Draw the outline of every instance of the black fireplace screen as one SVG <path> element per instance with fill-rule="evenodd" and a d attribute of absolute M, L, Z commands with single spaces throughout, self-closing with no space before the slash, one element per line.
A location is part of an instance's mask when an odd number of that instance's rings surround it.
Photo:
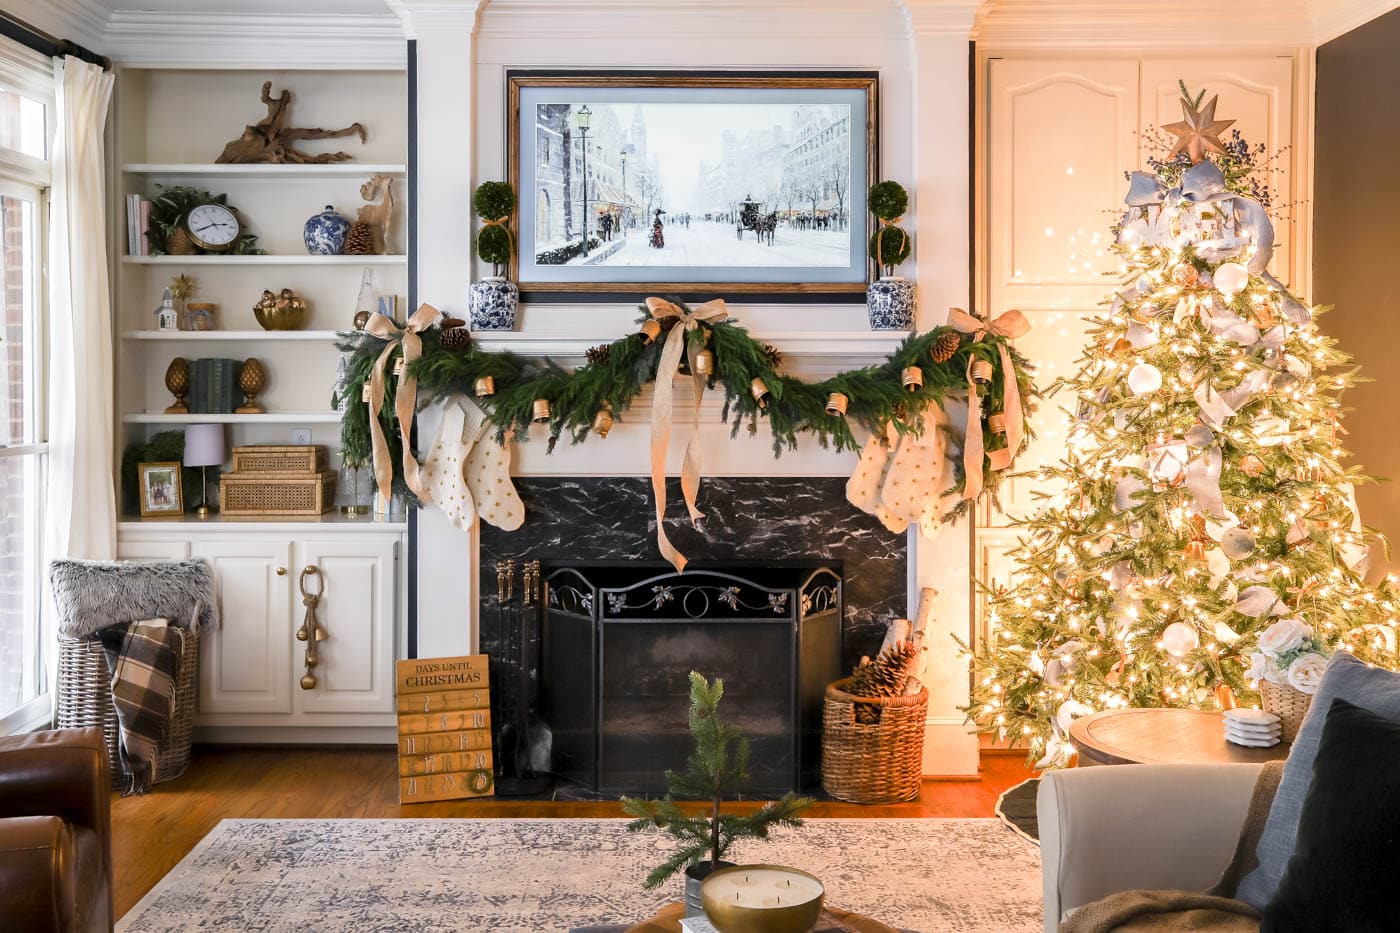
<path fill-rule="evenodd" d="M 627 563 L 563 567 L 547 572 L 543 606 L 541 712 L 554 734 L 554 771 L 605 793 L 664 793 L 664 771 L 683 768 L 691 744 L 687 724 L 689 671 L 725 679 L 721 713 L 750 739 L 750 780 L 743 794 L 766 795 L 811 786 L 819 780 L 822 701 L 825 686 L 839 676 L 843 584 L 838 568 L 828 563 L 794 562 L 779 566 L 694 570 L 678 575 L 664 565 Z"/>

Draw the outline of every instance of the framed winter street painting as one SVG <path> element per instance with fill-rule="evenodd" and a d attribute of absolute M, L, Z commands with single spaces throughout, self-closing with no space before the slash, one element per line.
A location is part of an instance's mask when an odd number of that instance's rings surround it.
<path fill-rule="evenodd" d="M 511 71 L 507 73 L 507 159 L 509 180 L 519 195 L 518 249 L 509 272 L 529 301 L 617 300 L 650 293 L 704 298 L 749 294 L 767 300 L 861 301 L 874 270 L 866 254 L 871 227 L 865 198 L 878 166 L 878 76 L 874 73 L 665 73 Z"/>

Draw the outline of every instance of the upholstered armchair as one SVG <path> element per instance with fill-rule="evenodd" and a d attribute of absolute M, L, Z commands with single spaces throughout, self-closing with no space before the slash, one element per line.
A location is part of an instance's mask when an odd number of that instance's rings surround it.
<path fill-rule="evenodd" d="M 0 927 L 32 933 L 92 933 L 112 930 L 114 921 L 110 819 L 111 782 L 102 731 L 94 728 L 0 737 Z"/>
<path fill-rule="evenodd" d="M 1116 892 L 1138 889 L 1204 891 L 1217 883 L 1231 862 L 1248 810 L 1260 766 L 1248 764 L 1139 764 L 1085 767 L 1044 773 L 1039 786 L 1037 804 L 1044 891 L 1045 931 L 1055 933 L 1063 919 L 1075 909 Z"/>

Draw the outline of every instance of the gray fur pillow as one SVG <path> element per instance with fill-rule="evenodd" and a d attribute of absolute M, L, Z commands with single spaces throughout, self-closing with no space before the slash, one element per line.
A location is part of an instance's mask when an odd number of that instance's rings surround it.
<path fill-rule="evenodd" d="M 173 561 L 117 562 L 58 560 L 50 563 L 49 576 L 58 612 L 58 627 L 63 636 L 86 639 L 108 626 L 159 617 L 181 626 L 196 629 L 204 625 L 217 625 L 217 593 L 213 570 L 206 561 L 199 559 Z"/>

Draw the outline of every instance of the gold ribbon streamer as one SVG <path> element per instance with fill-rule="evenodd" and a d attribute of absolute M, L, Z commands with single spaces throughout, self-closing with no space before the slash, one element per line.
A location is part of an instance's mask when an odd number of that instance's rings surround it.
<path fill-rule="evenodd" d="M 370 333 L 388 342 L 374 364 L 371 372 L 369 410 L 369 423 L 372 440 L 372 462 L 378 490 L 387 502 L 392 497 L 392 466 L 387 442 L 378 416 L 385 399 L 385 367 L 395 348 L 401 346 L 406 369 L 397 386 L 395 410 L 401 433 L 403 470 L 406 486 L 425 504 L 431 501 L 430 493 L 420 477 L 419 465 L 410 448 L 411 425 L 416 405 L 416 379 L 409 374 L 407 367 L 422 355 L 422 342 L 420 333 L 434 324 L 441 315 L 437 308 L 423 303 L 402 329 L 387 315 L 372 315 L 365 329 Z"/>
<path fill-rule="evenodd" d="M 727 319 L 726 305 L 722 299 L 714 299 L 687 311 L 662 298 L 648 297 L 645 304 L 654 319 L 661 320 L 670 317 L 678 318 L 663 346 L 658 364 L 652 410 L 651 465 L 657 525 L 657 542 L 661 555 L 680 572 L 684 571 L 687 560 L 670 542 L 664 528 L 666 463 L 673 413 L 673 380 L 678 371 L 681 354 L 687 351 L 694 388 L 692 430 L 686 447 L 681 477 L 683 496 L 693 523 L 704 516 L 695 505 L 700 482 L 701 455 L 698 436 L 698 415 L 707 378 L 697 373 L 695 362 L 696 350 L 688 345 L 686 334 L 700 326 L 701 321 L 716 322 Z"/>
<path fill-rule="evenodd" d="M 971 371 L 976 355 L 969 355 L 967 375 L 968 389 L 968 420 L 964 448 L 965 487 L 963 499 L 975 499 L 982 491 L 984 478 L 982 464 L 984 456 L 988 457 L 992 470 L 1002 470 L 1009 466 L 1024 439 L 1024 416 L 1014 364 L 1006 344 L 1001 342 L 998 346 L 1004 382 L 1004 412 L 1007 423 L 1007 447 L 986 455 L 981 422 L 981 403 Z M 974 340 L 980 341 L 990 333 L 1009 339 L 1022 336 L 1030 330 L 1030 323 L 1022 312 L 1013 308 L 989 322 L 958 308 L 950 308 L 947 323 L 961 333 L 974 335 Z"/>

